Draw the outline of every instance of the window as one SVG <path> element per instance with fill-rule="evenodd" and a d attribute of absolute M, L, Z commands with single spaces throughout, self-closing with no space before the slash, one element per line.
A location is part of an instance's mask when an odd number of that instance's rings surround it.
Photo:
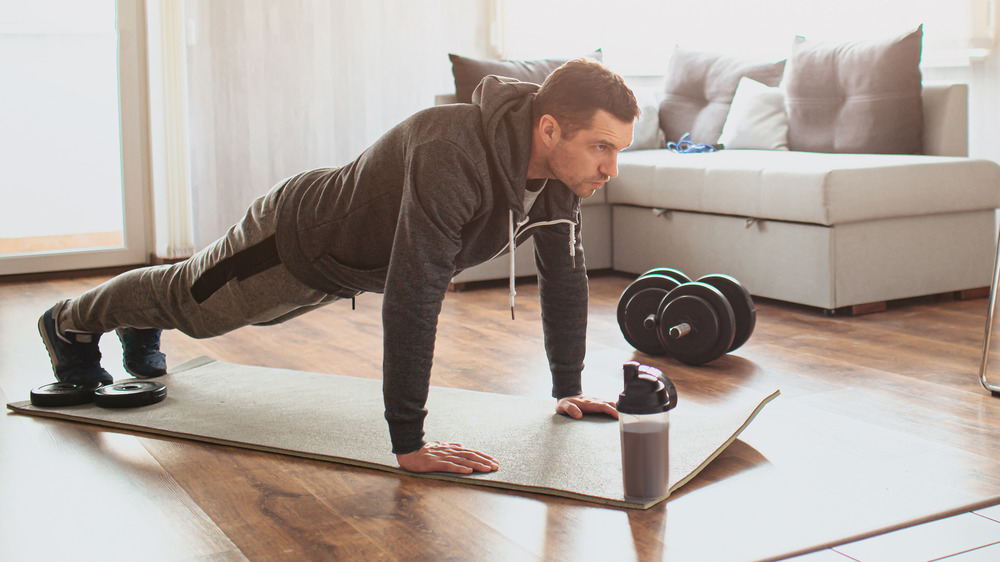
<path fill-rule="evenodd" d="M 144 196 L 146 143 L 141 133 L 143 122 L 142 84 L 144 57 L 141 2 L 137 0 L 0 0 L 0 80 L 5 85 L 0 95 L 0 148 L 5 157 L 0 176 L 0 195 L 6 203 L 0 206 L 0 274 L 86 268 L 138 263 L 145 260 Z"/>
<path fill-rule="evenodd" d="M 662 75 L 674 46 L 754 57 L 779 59 L 787 56 L 795 34 L 813 39 L 841 41 L 898 35 L 922 23 L 924 27 L 924 65 L 943 65 L 984 56 L 994 43 L 994 0 L 807 0 L 620 0 L 616 2 L 577 0 L 571 4 L 556 0 L 496 0 L 499 4 L 500 50 L 505 58 L 575 57 L 602 47 L 607 64 L 625 75 Z"/>

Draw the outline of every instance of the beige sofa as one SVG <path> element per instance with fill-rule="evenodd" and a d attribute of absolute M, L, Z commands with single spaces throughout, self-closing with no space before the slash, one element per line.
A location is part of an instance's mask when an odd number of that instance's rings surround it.
<path fill-rule="evenodd" d="M 665 149 L 626 151 L 619 156 L 619 176 L 584 204 L 584 236 L 588 269 L 611 269 L 636 274 L 657 266 L 675 267 L 693 277 L 721 271 L 740 279 L 754 295 L 831 310 L 849 307 L 861 311 L 866 305 L 909 297 L 982 288 L 990 284 L 997 235 L 996 210 L 1000 205 L 1000 167 L 993 161 L 967 158 L 968 115 L 967 86 L 924 84 L 923 90 L 923 155 L 844 154 L 762 150 L 723 150 L 711 153 L 681 154 Z M 496 260 L 458 274 L 455 283 L 505 278 L 507 274 L 506 260 Z M 517 249 L 517 274 L 533 274 L 532 247 L 526 244 Z M 437 103 L 451 101 L 443 95 Z"/>

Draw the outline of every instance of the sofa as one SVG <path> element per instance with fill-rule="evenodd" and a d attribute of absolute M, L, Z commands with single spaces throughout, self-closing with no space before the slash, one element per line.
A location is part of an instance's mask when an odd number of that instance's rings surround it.
<path fill-rule="evenodd" d="M 997 209 L 1000 205 L 1000 167 L 993 161 L 968 157 L 968 86 L 924 83 L 919 79 L 919 29 L 879 44 L 890 52 L 881 59 L 895 69 L 913 69 L 899 78 L 908 94 L 886 94 L 884 76 L 854 92 L 836 92 L 837 85 L 823 84 L 822 76 L 833 75 L 850 86 L 867 81 L 871 68 L 825 68 L 819 78 L 809 56 L 828 64 L 832 53 L 851 53 L 841 45 L 796 43 L 789 61 L 759 64 L 703 53 L 676 51 L 666 78 L 667 86 L 649 104 L 637 125 L 634 148 L 619 154 L 619 174 L 583 205 L 583 232 L 588 270 L 611 269 L 636 275 L 659 265 L 677 268 L 694 278 L 717 271 L 737 277 L 753 295 L 833 311 L 858 313 L 882 310 L 887 301 L 940 293 L 985 294 L 991 280 L 997 237 Z M 506 277 L 506 263 L 488 263 L 457 274 L 455 284 Z M 520 245 L 516 258 L 518 274 L 533 274 L 532 247 Z M 682 130 L 705 152 L 683 152 L 684 145 L 664 147 L 664 139 L 676 139 Z M 782 123 L 761 119 L 768 103 Z M 747 106 L 757 113 L 740 121 L 733 115 Z M 760 97 L 740 94 L 748 84 Z M 819 102 L 801 89 L 818 89 Z M 772 102 L 744 103 L 768 95 Z M 869 58 L 873 46 L 863 43 Z M 835 107 L 816 109 L 828 101 Z"/>

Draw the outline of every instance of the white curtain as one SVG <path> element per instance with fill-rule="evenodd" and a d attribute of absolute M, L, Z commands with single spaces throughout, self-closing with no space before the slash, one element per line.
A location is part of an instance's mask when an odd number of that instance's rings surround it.
<path fill-rule="evenodd" d="M 786 58 L 794 36 L 801 35 L 811 39 L 840 41 L 891 36 L 924 24 L 924 64 L 934 66 L 961 63 L 984 56 L 993 45 L 996 23 L 995 0 L 785 0 L 621 0 L 611 3 L 601 0 L 577 0 L 570 4 L 560 0 L 495 0 L 501 2 L 502 48 L 505 58 L 545 58 L 557 56 L 575 56 L 603 47 L 606 63 L 625 75 L 662 75 L 674 46 L 753 57 Z"/>
<path fill-rule="evenodd" d="M 193 216 L 189 156 L 188 104 L 186 78 L 187 74 L 184 25 L 185 21 L 182 0 L 147 0 L 150 112 L 151 164 L 155 242 L 155 258 L 170 259 L 189 257 L 194 251 Z"/>

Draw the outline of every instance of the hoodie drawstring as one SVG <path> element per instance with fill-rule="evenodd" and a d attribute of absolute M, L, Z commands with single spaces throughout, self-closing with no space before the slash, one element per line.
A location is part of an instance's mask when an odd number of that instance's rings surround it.
<path fill-rule="evenodd" d="M 576 254 L 575 249 L 576 242 L 575 229 L 576 224 L 570 221 L 569 225 L 570 229 L 569 246 L 569 253 L 571 257 L 575 257 Z M 575 267 L 575 258 L 574 261 L 574 269 Z"/>
<path fill-rule="evenodd" d="M 516 245 L 514 225 L 514 217 L 513 210 L 509 210 L 509 243 L 510 247 L 509 258 L 509 296 L 511 316 L 514 321 L 514 311 L 516 291 L 515 286 L 515 255 Z"/>
<path fill-rule="evenodd" d="M 509 300 L 512 320 L 516 319 L 514 311 L 516 291 L 515 284 L 515 260 L 516 244 L 514 215 L 513 210 L 509 210 L 509 223 L 508 227 L 509 241 Z M 575 248 L 577 240 L 576 235 L 576 224 L 569 220 L 557 220 L 532 224 L 531 227 L 561 223 L 568 223 L 569 227 L 569 255 L 574 258 L 576 254 Z M 574 259 L 574 269 L 576 260 Z"/>

